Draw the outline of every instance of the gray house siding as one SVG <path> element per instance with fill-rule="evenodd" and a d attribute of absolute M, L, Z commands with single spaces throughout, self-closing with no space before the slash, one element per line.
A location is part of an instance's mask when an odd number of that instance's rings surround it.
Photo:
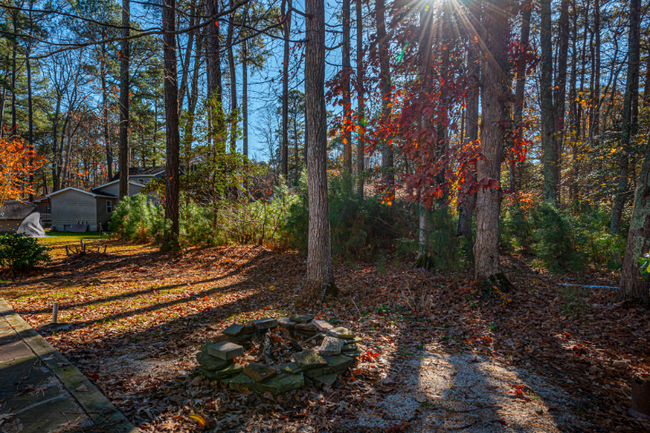
<path fill-rule="evenodd" d="M 97 207 L 97 225 L 102 224 L 104 230 L 106 230 L 108 221 L 110 220 L 113 214 L 114 210 L 117 206 L 118 202 L 118 197 L 112 198 L 96 197 Z M 110 201 L 112 205 L 112 212 L 107 212 L 107 201 Z"/>
<path fill-rule="evenodd" d="M 97 205 L 95 197 L 93 195 L 74 190 L 68 190 L 52 196 L 50 198 L 52 213 L 52 229 L 59 231 L 69 231 L 71 226 L 80 221 L 87 222 L 89 226 L 90 231 L 97 231 Z"/>
<path fill-rule="evenodd" d="M 114 182 L 116 183 L 109 184 L 95 188 L 93 191 L 104 194 L 114 195 L 115 197 L 119 196 L 119 182 Z M 137 185 L 131 184 L 130 182 L 129 189 L 129 196 L 132 196 L 138 193 L 142 187 Z"/>

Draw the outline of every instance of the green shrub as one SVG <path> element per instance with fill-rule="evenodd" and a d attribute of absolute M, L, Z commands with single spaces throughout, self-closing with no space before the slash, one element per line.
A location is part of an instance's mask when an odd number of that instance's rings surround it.
<path fill-rule="evenodd" d="M 422 267 L 428 269 L 432 269 L 449 272 L 456 272 L 462 269 L 473 260 L 472 253 L 472 245 L 463 237 L 457 235 L 458 220 L 451 213 L 449 207 L 442 207 L 437 209 L 424 210 L 426 213 L 426 227 L 427 237 L 425 249 L 425 254 L 419 256 L 416 262 L 416 267 Z M 413 244 L 417 249 L 419 246 L 415 240 Z M 415 232 L 419 233 L 419 227 Z"/>
<path fill-rule="evenodd" d="M 588 262 L 597 268 L 601 268 L 609 270 L 616 270 L 621 269 L 623 258 L 625 253 L 626 241 L 623 229 L 618 235 L 612 236 L 609 230 L 609 225 L 611 214 L 598 208 L 588 208 L 578 215 L 577 220 L 582 237 L 586 240 L 582 246 Z"/>
<path fill-rule="evenodd" d="M 508 251 L 519 250 L 523 252 L 530 252 L 533 242 L 533 228 L 530 223 L 528 210 L 521 206 L 515 204 L 511 207 L 507 208 L 502 216 L 502 221 L 500 235 L 500 243 L 503 248 Z"/>
<path fill-rule="evenodd" d="M 577 247 L 583 244 L 584 239 L 579 231 L 575 220 L 570 213 L 562 211 L 553 206 L 546 203 L 542 203 L 531 210 L 530 215 L 534 245 L 533 250 L 536 255 L 551 272 L 572 271 L 578 271 L 583 268 L 586 260 L 585 254 Z"/>
<path fill-rule="evenodd" d="M 371 260 L 386 251 L 393 252 L 402 233 L 396 230 L 405 228 L 409 225 L 403 219 L 405 209 L 402 204 L 395 203 L 391 206 L 382 203 L 380 198 L 373 196 L 363 198 L 350 192 L 348 180 L 339 177 L 331 179 L 328 192 L 332 257 L 336 259 Z M 289 205 L 287 214 L 282 223 L 281 232 L 286 243 L 306 254 L 308 243 L 308 224 L 309 220 L 308 209 L 307 182 L 306 177 L 303 173 L 296 191 L 297 198 Z"/>
<path fill-rule="evenodd" d="M 152 241 L 157 243 L 161 243 L 166 225 L 164 217 L 164 207 L 155 205 L 145 194 L 137 194 L 133 196 L 121 199 L 118 205 L 115 209 L 112 217 L 109 223 L 109 230 L 114 232 L 117 237 L 125 240 L 143 242 Z"/>
<path fill-rule="evenodd" d="M 212 246 L 232 244 L 273 243 L 279 240 L 278 228 L 287 209 L 298 198 L 289 194 L 286 184 L 282 181 L 271 198 L 265 197 L 257 199 L 243 193 L 237 198 L 215 202 L 196 201 L 184 193 L 181 195 L 179 213 L 179 240 L 182 247 L 197 246 Z M 120 239 L 141 242 L 151 242 L 160 245 L 166 228 L 170 227 L 170 222 L 165 219 L 163 205 L 156 206 L 146 195 L 138 194 L 120 201 L 109 224 L 109 228 Z"/>
<path fill-rule="evenodd" d="M 6 266 L 15 271 L 22 271 L 34 268 L 39 264 L 51 261 L 48 251 L 52 249 L 39 244 L 37 238 L 32 237 L 22 234 L 11 233 L 0 235 L 0 265 Z"/>

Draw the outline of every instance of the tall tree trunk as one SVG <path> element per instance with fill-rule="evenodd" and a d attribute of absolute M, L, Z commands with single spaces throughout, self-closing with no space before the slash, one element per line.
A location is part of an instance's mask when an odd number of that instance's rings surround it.
<path fill-rule="evenodd" d="M 220 41 L 219 43 L 220 31 L 216 17 L 219 12 L 219 0 L 207 0 L 206 5 L 208 15 L 214 19 L 216 23 L 207 25 L 207 48 L 206 67 L 208 78 L 208 89 L 207 87 L 208 98 L 216 97 L 216 99 L 220 104 L 222 101 L 222 79 L 220 53 Z"/>
<path fill-rule="evenodd" d="M 526 56 L 522 55 L 517 61 L 516 72 L 515 99 L 513 113 L 513 123 L 519 134 L 524 135 L 523 114 L 525 90 L 527 66 Z M 520 39 L 521 48 L 524 54 L 529 48 L 530 26 L 530 21 L 532 9 L 532 3 L 525 1 L 521 5 L 522 21 Z M 520 166 L 518 171 L 516 166 L 511 165 L 510 169 L 510 190 L 515 192 L 520 185 L 520 181 L 522 176 L 519 171 L 523 168 Z"/>
<path fill-rule="evenodd" d="M 391 83 L 389 59 L 389 51 L 390 41 L 386 34 L 385 19 L 385 4 L 384 0 L 376 0 L 375 7 L 375 14 L 377 38 L 377 48 L 380 70 L 379 74 L 382 103 L 382 122 L 388 122 L 390 111 L 389 104 L 391 96 Z M 394 154 L 392 146 L 388 137 L 384 137 L 383 144 L 382 163 L 384 174 L 384 180 L 388 185 L 393 185 L 394 181 L 393 164 L 394 166 Z"/>
<path fill-rule="evenodd" d="M 337 295 L 331 260 L 330 227 L 329 220 L 327 177 L 326 165 L 327 161 L 326 146 L 327 142 L 326 107 L 324 92 L 325 72 L 325 15 L 324 0 L 305 0 L 306 27 L 305 82 L 306 130 L 308 134 L 308 184 L 309 224 L 307 274 L 307 280 L 327 286 L 331 294 Z"/>
<path fill-rule="evenodd" d="M 578 179 L 578 157 L 577 138 L 576 134 L 577 130 L 576 126 L 579 121 L 578 116 L 577 87 L 577 61 L 578 57 L 577 46 L 577 31 L 578 13 L 575 0 L 573 0 L 572 9 L 572 50 L 571 73 L 569 87 L 569 136 L 571 144 L 572 164 L 570 195 L 570 201 L 574 203 L 577 199 L 578 189 L 577 177 Z"/>
<path fill-rule="evenodd" d="M 634 116 L 634 104 L 638 102 L 639 71 L 640 63 L 640 40 L 641 0 L 630 0 L 630 26 L 628 42 L 628 68 L 622 120 L 621 142 L 623 150 L 620 159 L 618 187 L 614 202 L 610 224 L 610 231 L 612 235 L 617 234 L 620 228 L 620 223 L 628 192 L 629 162 L 629 154 L 631 150 L 631 141 L 636 133 L 637 127 Z"/>
<path fill-rule="evenodd" d="M 33 32 L 32 8 L 33 4 L 31 0 L 30 0 L 29 5 L 29 28 L 30 36 L 28 39 L 28 44 L 26 52 L 27 83 L 28 97 L 28 134 L 29 146 L 32 151 L 34 150 L 33 123 L 32 82 L 30 57 L 32 48 L 32 40 L 31 35 Z M 30 187 L 33 188 L 34 178 L 34 173 L 30 171 L 29 178 Z M 33 191 L 29 195 L 29 201 L 33 202 L 34 198 Z"/>
<path fill-rule="evenodd" d="M 587 41 L 589 22 L 590 1 L 587 0 L 584 18 L 583 41 L 581 52 L 581 65 L 580 88 L 580 100 L 584 99 L 584 90 L 586 66 L 586 59 Z M 576 139 L 581 141 L 584 139 L 584 135 L 587 128 L 582 128 L 583 109 L 582 104 L 578 104 L 577 123 L 579 128 L 576 132 Z"/>
<path fill-rule="evenodd" d="M 517 63 L 516 76 L 517 79 L 515 89 L 515 100 L 513 114 L 514 126 L 522 128 L 526 77 L 527 64 L 525 56 L 520 56 Z M 522 23 L 520 39 L 521 48 L 524 52 L 529 49 L 530 27 L 530 21 L 533 4 L 524 0 L 522 8 Z"/>
<path fill-rule="evenodd" d="M 119 112 L 120 118 L 119 133 L 120 137 L 119 148 L 119 198 L 129 197 L 129 169 L 130 163 L 129 158 L 130 154 L 129 147 L 129 89 L 130 79 L 129 75 L 130 45 L 129 41 L 125 39 L 121 43 L 120 84 L 120 103 Z M 130 0 L 123 0 L 122 19 L 122 37 L 127 38 L 130 33 Z"/>
<path fill-rule="evenodd" d="M 342 70 L 344 83 L 343 88 L 343 123 L 344 127 L 343 138 L 344 142 L 343 163 L 344 174 L 350 182 L 349 185 L 351 188 L 352 162 L 352 144 L 350 128 L 351 122 L 351 106 L 350 81 L 352 69 L 351 70 L 350 47 L 350 0 L 343 0 L 342 11 Z"/>
<path fill-rule="evenodd" d="M 486 0 L 483 38 L 485 50 L 481 67 L 482 82 L 481 97 L 482 126 L 481 131 L 481 148 L 485 159 L 480 159 L 477 163 L 477 175 L 479 183 L 496 183 L 489 188 L 480 188 L 477 193 L 476 211 L 477 215 L 477 227 L 476 240 L 473 248 L 475 261 L 475 277 L 479 279 L 490 278 L 501 273 L 501 267 L 499 253 L 499 219 L 501 199 L 500 170 L 505 139 L 510 89 L 510 80 L 508 72 L 508 47 L 510 28 L 508 16 L 502 12 L 509 9 L 509 0 Z"/>
<path fill-rule="evenodd" d="M 420 24 L 418 50 L 419 74 L 420 87 L 419 92 L 420 103 L 424 106 L 430 105 L 430 94 L 432 86 L 432 61 L 433 29 L 434 17 L 432 9 L 421 5 L 420 16 Z M 418 218 L 418 254 L 415 265 L 424 268 L 428 267 L 427 246 L 427 215 L 430 212 L 422 204 L 423 197 L 420 190 L 419 192 L 418 208 L 419 213 Z M 432 123 L 431 114 L 427 115 L 424 109 L 420 112 L 419 126 L 424 132 L 425 137 L 429 137 L 436 136 L 432 127 Z M 434 147 L 437 143 L 436 139 L 431 140 L 427 140 L 424 144 L 428 149 L 430 153 L 435 155 L 438 150 Z"/>
<path fill-rule="evenodd" d="M 569 37 L 570 33 L 569 26 L 569 0 L 562 0 L 560 7 L 560 14 L 558 26 L 558 66 L 555 84 L 553 101 L 554 103 L 554 117 L 555 131 L 554 138 L 556 150 L 557 166 L 556 171 L 556 181 L 557 201 L 560 202 L 561 184 L 561 163 L 565 113 L 566 87 Z"/>
<path fill-rule="evenodd" d="M 646 107 L 650 104 L 650 47 L 646 54 L 645 77 L 645 82 L 643 85 L 643 106 Z"/>
<path fill-rule="evenodd" d="M 600 133 L 600 114 L 601 96 L 600 85 L 601 51 L 600 8 L 600 0 L 595 0 L 594 9 L 594 35 L 595 39 L 594 50 L 594 58 L 592 62 L 592 74 L 594 77 L 593 96 L 591 104 L 592 116 L 591 128 L 592 132 L 591 135 L 596 140 Z"/>
<path fill-rule="evenodd" d="M 17 124 L 16 99 L 16 64 L 17 50 L 18 42 L 16 37 L 14 37 L 12 45 L 12 76 L 11 80 L 12 94 L 11 104 L 12 110 L 12 117 L 11 136 L 17 136 L 16 128 Z M 17 11 L 13 11 L 12 14 L 13 27 L 13 31 L 14 35 L 18 35 L 17 22 L 17 16 L 16 18 Z"/>
<path fill-rule="evenodd" d="M 193 135 L 193 131 L 195 120 L 195 114 L 199 91 L 198 84 L 199 75 L 202 62 L 203 44 L 204 39 L 203 30 L 201 30 L 196 38 L 195 55 L 191 85 L 188 98 L 187 121 L 183 127 L 183 143 L 187 150 L 185 151 L 186 156 L 185 169 L 188 174 L 191 169 L 192 153 Z"/>
<path fill-rule="evenodd" d="M 7 87 L 2 85 L 2 91 L 0 99 L 0 138 L 4 136 L 5 118 L 6 96 Z M 8 78 L 9 72 L 9 68 L 6 68 L 4 76 L 4 81 L 6 82 Z"/>
<path fill-rule="evenodd" d="M 230 141 L 230 152 L 232 153 L 236 152 L 236 147 L 238 128 L 237 88 L 236 75 L 236 68 L 232 43 L 234 35 L 235 19 L 235 13 L 233 9 L 229 17 L 229 25 L 227 33 L 226 43 L 229 67 L 230 79 L 230 94 L 231 98 L 230 115 L 231 130 Z M 229 8 L 234 9 L 234 0 L 229 0 Z"/>
<path fill-rule="evenodd" d="M 284 38 L 283 49 L 283 66 L 282 71 L 283 75 L 282 82 L 283 89 L 282 98 L 282 147 L 281 151 L 282 155 L 282 174 L 288 183 L 288 95 L 289 63 L 290 59 L 289 54 L 290 47 L 289 42 L 291 30 L 291 21 L 292 17 L 291 13 L 292 1 L 282 0 L 282 16 L 285 20 L 283 27 L 283 34 Z M 289 10 L 287 12 L 287 2 Z"/>
<path fill-rule="evenodd" d="M 299 177 L 300 173 L 299 166 L 299 155 L 298 136 L 297 123 L 297 119 L 294 119 L 293 123 L 292 121 L 293 127 L 294 151 L 295 170 L 294 171 L 294 185 L 298 187 L 299 181 Z M 296 118 L 298 113 L 296 109 Z"/>
<path fill-rule="evenodd" d="M 163 15 L 163 29 L 165 33 L 163 37 L 164 51 L 164 83 L 166 130 L 166 175 L 165 218 L 171 222 L 171 227 L 166 229 L 161 250 L 166 251 L 180 250 L 179 237 L 179 226 L 180 150 L 179 120 L 178 111 L 178 84 L 176 47 L 176 39 L 173 34 L 176 30 L 176 0 L 164 0 Z"/>
<path fill-rule="evenodd" d="M 630 223 L 630 227 L 627 238 L 626 250 L 622 266 L 621 277 L 619 285 L 621 298 L 639 301 L 647 308 L 650 304 L 649 287 L 649 281 L 643 278 L 640 271 L 638 260 L 642 255 L 650 250 L 650 153 L 648 144 L 646 144 L 645 158 L 635 195 L 633 211 Z"/>
<path fill-rule="evenodd" d="M 247 42 L 243 40 L 242 45 L 242 104 L 243 150 L 243 156 L 248 157 L 248 84 L 248 74 L 247 65 L 248 61 Z"/>
<path fill-rule="evenodd" d="M 356 59 L 357 97 L 358 105 L 357 112 L 360 129 L 357 129 L 358 133 L 357 140 L 357 159 L 356 163 L 358 196 L 363 198 L 364 192 L 364 169 L 365 147 L 364 143 L 366 122 L 365 121 L 365 101 L 364 78 L 363 59 L 364 55 L 363 50 L 363 23 L 362 0 L 356 0 L 356 29 L 357 33 L 356 48 Z"/>
<path fill-rule="evenodd" d="M 109 131 L 108 99 L 108 89 L 106 77 L 107 73 L 107 55 L 106 44 L 102 44 L 101 49 L 102 54 L 101 67 L 102 102 L 103 137 L 105 146 L 108 181 L 112 178 L 113 174 L 113 159 L 112 148 L 110 140 Z M 103 37 L 105 39 L 104 34 Z"/>
<path fill-rule="evenodd" d="M 189 72 L 192 50 L 195 34 L 195 30 L 190 30 L 188 33 L 188 38 L 183 65 L 182 74 L 179 92 L 179 102 L 178 104 L 180 112 L 182 112 L 185 96 L 188 86 Z M 196 7 L 196 0 L 192 0 L 190 6 L 190 18 L 189 27 L 191 28 L 195 25 Z M 199 51 L 195 49 L 196 56 L 198 56 Z"/>
<path fill-rule="evenodd" d="M 465 121 L 465 141 L 463 145 L 473 142 L 477 143 L 479 128 L 479 113 L 480 69 L 480 50 L 476 43 L 470 43 L 467 54 L 467 63 L 468 67 L 467 72 L 470 79 L 470 87 L 467 94 Z M 459 218 L 457 234 L 461 235 L 471 242 L 473 240 L 472 229 L 472 223 L 475 205 L 476 205 L 476 193 L 473 193 L 462 201 L 459 207 Z M 473 28 L 479 28 L 480 22 L 480 4 L 477 2 L 472 2 L 470 6 L 470 18 Z M 519 89 L 519 79 L 524 80 L 525 72 L 525 64 L 523 76 L 519 75 L 521 61 L 518 67 L 518 76 L 517 89 Z M 475 34 L 471 31 L 469 35 L 471 41 L 474 39 Z M 471 173 L 473 180 L 476 178 L 476 173 Z M 523 40 L 524 31 L 522 27 L 522 42 Z M 522 107 L 523 105 L 523 87 L 522 89 Z M 526 26 L 526 20 L 522 25 Z"/>
<path fill-rule="evenodd" d="M 543 188 L 544 200 L 557 206 L 557 172 L 558 168 L 557 147 L 555 141 L 555 130 L 553 95 L 553 69 L 551 0 L 541 0 L 541 77 L 540 81 L 541 93 L 541 109 L 543 164 Z"/>

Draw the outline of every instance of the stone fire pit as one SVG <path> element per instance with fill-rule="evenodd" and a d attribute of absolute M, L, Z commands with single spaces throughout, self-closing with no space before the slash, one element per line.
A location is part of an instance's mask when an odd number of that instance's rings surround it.
<path fill-rule="evenodd" d="M 276 395 L 303 387 L 306 379 L 331 386 L 337 378 L 355 364 L 356 358 L 360 353 L 357 344 L 362 341 L 351 331 L 346 328 L 333 326 L 326 321 L 314 319 L 312 315 L 293 315 L 276 319 L 267 318 L 229 326 L 222 333 L 200 348 L 196 356 L 200 366 L 197 370 L 206 378 L 228 384 L 230 389 L 239 390 L 243 388 L 264 393 L 269 392 Z"/>

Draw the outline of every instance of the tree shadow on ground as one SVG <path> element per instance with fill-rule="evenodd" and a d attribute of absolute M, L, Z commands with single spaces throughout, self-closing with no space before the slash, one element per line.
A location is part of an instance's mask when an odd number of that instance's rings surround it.
<path fill-rule="evenodd" d="M 385 305 L 379 305 L 377 312 L 394 315 L 387 322 L 404 323 L 403 328 L 387 327 L 385 341 L 394 340 L 397 349 L 379 346 L 385 352 L 393 352 L 388 358 L 389 367 L 378 381 L 385 390 L 382 401 L 376 404 L 381 416 L 359 415 L 361 425 L 371 431 L 373 427 L 398 425 L 410 420 L 412 431 L 428 431 L 440 429 L 483 432 L 504 430 L 526 432 L 549 431 L 610 431 L 613 427 L 620 431 L 643 431 L 648 426 L 625 416 L 616 406 L 630 404 L 624 400 L 608 397 L 604 387 L 602 371 L 593 367 L 605 368 L 597 357 L 599 349 L 606 345 L 604 341 L 589 339 L 570 325 L 572 321 L 562 319 L 554 289 L 531 286 L 518 287 L 516 292 L 505 297 L 491 295 L 480 299 L 466 281 L 458 280 L 451 284 L 437 284 L 435 275 L 424 276 L 425 285 L 411 292 L 395 289 L 390 304 L 392 312 L 386 313 Z M 378 328 L 379 319 L 370 329 Z"/>

